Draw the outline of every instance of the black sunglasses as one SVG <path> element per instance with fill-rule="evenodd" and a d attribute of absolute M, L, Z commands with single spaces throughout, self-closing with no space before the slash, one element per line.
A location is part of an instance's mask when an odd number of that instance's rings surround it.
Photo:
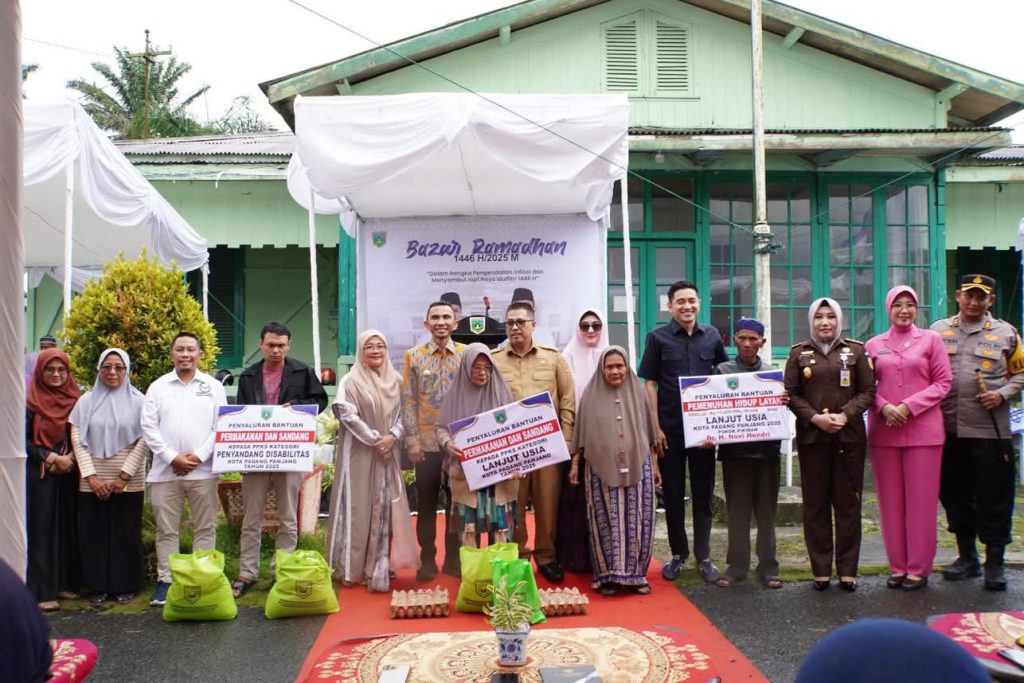
<path fill-rule="evenodd" d="M 599 331 L 603 328 L 603 324 L 600 322 L 580 322 L 578 326 L 581 331 L 587 331 L 591 330 L 595 331 Z"/>

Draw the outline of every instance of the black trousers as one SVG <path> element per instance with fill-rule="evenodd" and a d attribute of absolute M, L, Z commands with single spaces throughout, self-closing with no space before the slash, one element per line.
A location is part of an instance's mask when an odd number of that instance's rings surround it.
<path fill-rule="evenodd" d="M 658 461 L 662 477 L 662 490 L 671 552 L 685 560 L 689 555 L 689 547 L 685 526 L 685 513 L 686 471 L 689 467 L 691 500 L 693 514 L 694 556 L 699 561 L 710 558 L 710 535 L 712 524 L 711 498 L 713 494 L 715 471 L 715 454 L 714 449 L 684 448 L 682 438 L 676 439 L 669 436 L 667 453 Z"/>
<path fill-rule="evenodd" d="M 836 571 L 841 576 L 857 576 L 862 532 L 861 517 L 863 482 L 866 449 L 864 444 L 845 444 L 832 437 L 823 443 L 801 444 L 798 451 L 800 467 L 805 542 L 814 576 L 831 576 L 834 553 Z M 833 532 L 833 511 L 834 515 L 834 537 Z"/>
<path fill-rule="evenodd" d="M 442 489 L 448 490 L 443 474 L 442 467 L 444 457 L 441 452 L 424 452 L 424 459 L 414 465 L 416 476 L 415 483 L 417 498 L 417 513 L 416 532 L 423 564 L 436 563 L 436 519 L 438 508 L 439 495 Z M 458 535 L 446 523 L 445 530 L 445 566 L 457 570 L 460 566 L 459 553 L 460 541 Z M 447 497 L 450 501 L 450 490 Z"/>
<path fill-rule="evenodd" d="M 83 583 L 95 593 L 123 594 L 138 592 L 142 587 L 145 581 L 142 535 L 144 492 L 112 494 L 107 501 L 101 501 L 94 494 L 79 492 L 78 497 L 78 525 Z"/>
<path fill-rule="evenodd" d="M 940 500 L 946 512 L 949 532 L 978 538 L 983 544 L 1004 546 L 1010 543 L 1016 479 L 1016 468 L 1010 440 L 975 438 L 963 438 L 947 433 L 942 458 L 940 488 Z"/>
<path fill-rule="evenodd" d="M 756 524 L 756 551 L 758 559 L 757 574 L 762 579 L 779 574 L 779 566 L 776 556 L 775 520 L 780 480 L 780 461 L 778 457 L 766 458 L 736 457 L 722 460 L 723 483 L 725 492 L 728 523 L 727 575 L 741 581 L 749 571 L 751 558 L 750 525 L 752 515 Z"/>

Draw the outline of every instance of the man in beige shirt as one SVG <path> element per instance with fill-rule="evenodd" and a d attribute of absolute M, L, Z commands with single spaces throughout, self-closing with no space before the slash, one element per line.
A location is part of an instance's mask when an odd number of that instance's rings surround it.
<path fill-rule="evenodd" d="M 573 379 L 567 363 L 557 348 L 534 344 L 532 335 L 535 324 L 533 307 L 526 302 L 512 303 L 506 311 L 505 324 L 509 345 L 492 352 L 493 363 L 510 387 L 514 399 L 518 400 L 547 391 L 558 413 L 561 428 L 567 444 L 572 440 L 576 403 Z M 519 511 L 514 537 L 524 557 L 529 557 L 530 551 L 526 546 L 528 539 L 525 516 L 525 506 L 532 499 L 535 515 L 535 540 L 533 554 L 539 571 L 548 580 L 557 583 L 563 579 L 563 571 L 556 560 L 555 549 L 556 528 L 563 467 L 556 463 L 531 472 L 520 480 L 518 503 Z"/>

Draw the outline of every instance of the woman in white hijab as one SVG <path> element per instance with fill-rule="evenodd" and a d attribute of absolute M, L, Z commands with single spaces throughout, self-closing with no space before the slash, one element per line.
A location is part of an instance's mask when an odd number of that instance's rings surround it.
<path fill-rule="evenodd" d="M 91 603 L 95 608 L 111 598 L 122 604 L 132 601 L 145 581 L 142 540 L 142 521 L 146 462 L 149 450 L 142 437 L 141 420 L 143 394 L 132 385 L 130 379 L 131 364 L 127 351 L 110 347 L 99 356 L 97 380 L 92 390 L 81 396 L 70 415 L 72 445 L 81 475 L 78 498 L 78 523 L 83 583 L 92 591 Z"/>
<path fill-rule="evenodd" d="M 358 337 L 356 363 L 340 383 L 333 410 L 340 423 L 335 480 L 328 523 L 328 561 L 335 577 L 341 579 L 346 586 L 365 585 L 373 592 L 385 592 L 389 589 L 391 573 L 401 568 L 418 567 L 418 555 L 397 451 L 403 432 L 400 419 L 401 397 L 401 378 L 390 362 L 385 335 L 377 330 L 366 330 Z"/>
<path fill-rule="evenodd" d="M 556 545 L 556 558 L 565 569 L 578 572 L 591 572 L 591 557 L 585 488 L 570 485 L 568 481 L 568 469 L 566 465 L 559 505 Z M 563 354 L 572 372 L 578 411 L 584 391 L 600 366 L 603 351 L 609 347 L 609 336 L 603 313 L 595 308 L 587 308 L 578 316 L 573 338 L 564 349 Z"/>
<path fill-rule="evenodd" d="M 789 395 L 789 406 L 797 418 L 797 438 L 801 477 L 804 534 L 816 590 L 822 591 L 830 588 L 833 559 L 841 588 L 849 592 L 855 591 L 861 539 L 861 504 L 866 448 L 866 434 L 863 413 L 874 404 L 875 380 L 873 367 L 862 342 L 840 336 L 843 318 L 841 306 L 831 298 L 819 298 L 812 303 L 808 312 L 810 338 L 793 346 L 785 368 L 785 387 Z"/>

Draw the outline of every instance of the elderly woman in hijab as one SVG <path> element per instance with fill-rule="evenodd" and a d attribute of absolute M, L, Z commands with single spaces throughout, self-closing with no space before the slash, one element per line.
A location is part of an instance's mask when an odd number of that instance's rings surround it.
<path fill-rule="evenodd" d="M 918 295 L 910 286 L 901 285 L 892 288 L 885 298 L 891 329 L 867 341 L 866 348 L 874 360 L 877 389 L 874 407 L 868 414 L 871 461 L 881 517 L 883 538 L 891 570 L 887 587 L 909 591 L 925 587 L 932 571 L 936 549 L 936 519 L 939 497 L 940 475 L 945 432 L 940 403 L 952 387 L 952 371 L 945 345 L 937 332 L 917 327 Z"/>
<path fill-rule="evenodd" d="M 28 561 L 26 582 L 44 611 L 52 611 L 61 608 L 58 599 L 76 599 L 79 579 L 75 500 L 78 478 L 68 434 L 68 418 L 81 392 L 70 371 L 70 360 L 61 350 L 52 348 L 40 353 L 33 379 L 26 396 L 26 490 Z"/>
<path fill-rule="evenodd" d="M 608 346 L 600 356 L 599 367 L 583 392 L 574 433 L 569 481 L 574 487 L 582 483 L 586 493 L 587 515 L 591 537 L 592 587 L 604 595 L 613 595 L 622 587 L 639 594 L 648 594 L 651 590 L 646 578 L 652 551 L 655 508 L 655 487 L 661 484 L 655 449 L 656 424 L 645 391 L 629 364 L 625 350 L 617 346 Z M 581 459 L 585 463 L 582 477 L 580 470 Z"/>
<path fill-rule="evenodd" d="M 507 383 L 499 372 L 495 372 L 488 348 L 482 343 L 472 343 L 465 348 L 456 378 L 442 402 L 439 420 L 435 428 L 438 443 L 447 455 L 445 467 L 448 474 L 452 498 L 452 521 L 456 528 L 450 530 L 462 537 L 462 544 L 476 547 L 479 534 L 487 533 L 489 544 L 510 541 L 517 517 L 518 479 L 512 478 L 483 488 L 475 492 L 470 490 L 461 465 L 462 452 L 455 444 L 448 426 L 457 421 L 489 411 L 512 402 L 513 398 Z"/>
<path fill-rule="evenodd" d="M 97 608 L 111 597 L 122 604 L 132 601 L 145 580 L 143 559 L 142 528 L 146 461 L 149 451 L 142 437 L 141 413 L 144 396 L 130 382 L 130 359 L 126 351 L 111 347 L 100 354 L 98 365 L 98 375 L 94 388 L 80 398 L 71 413 L 71 441 L 81 477 L 78 498 L 78 527 L 83 584 L 92 591 L 91 604 Z"/>
<path fill-rule="evenodd" d="M 401 378 L 389 360 L 386 337 L 378 330 L 366 330 L 358 337 L 356 363 L 340 383 L 333 410 L 340 423 L 335 480 L 328 523 L 328 559 L 334 574 L 345 586 L 366 585 L 371 592 L 387 592 L 393 571 L 407 567 L 418 567 L 418 555 L 397 450 L 403 431 L 400 419 Z"/>
<path fill-rule="evenodd" d="M 834 558 L 841 588 L 849 592 L 856 591 L 861 535 L 861 504 L 866 446 L 866 437 L 863 413 L 873 405 L 875 394 L 875 378 L 872 364 L 862 342 L 840 336 L 843 310 L 833 298 L 819 298 L 812 303 L 808 312 L 810 338 L 793 346 L 785 367 L 785 387 L 790 397 L 789 406 L 797 418 L 797 439 L 801 476 L 804 535 L 814 579 L 812 586 L 819 591 L 829 589 Z"/>
<path fill-rule="evenodd" d="M 568 468 L 566 468 L 559 505 L 556 545 L 556 558 L 563 568 L 579 572 L 591 572 L 589 540 L 589 531 L 586 514 L 586 499 L 584 489 L 567 485 Z M 587 308 L 580 314 L 573 337 L 562 352 L 572 372 L 578 409 L 583 392 L 598 369 L 602 352 L 609 346 L 609 337 L 603 313 L 595 308 Z"/>

